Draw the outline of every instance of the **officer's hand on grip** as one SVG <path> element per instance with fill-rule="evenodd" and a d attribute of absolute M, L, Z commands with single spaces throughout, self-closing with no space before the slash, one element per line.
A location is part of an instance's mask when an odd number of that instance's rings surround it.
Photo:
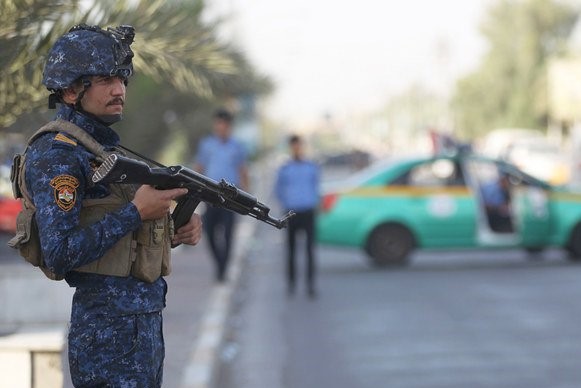
<path fill-rule="evenodd" d="M 188 190 L 183 188 L 179 188 L 166 190 L 158 190 L 148 185 L 142 185 L 137 191 L 132 202 L 136 206 L 142 220 L 150 220 L 159 219 L 167 215 L 170 211 L 172 205 L 172 201 L 176 198 L 186 194 Z"/>
<path fill-rule="evenodd" d="M 174 236 L 172 240 L 172 245 L 186 244 L 191 245 L 196 245 L 200 240 L 202 236 L 202 221 L 200 215 L 194 213 L 190 219 L 188 223 L 187 223 L 176 231 Z"/>

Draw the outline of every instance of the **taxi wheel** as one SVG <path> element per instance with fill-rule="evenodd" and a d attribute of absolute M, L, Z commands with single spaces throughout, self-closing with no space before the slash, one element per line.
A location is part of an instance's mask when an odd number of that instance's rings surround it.
<path fill-rule="evenodd" d="M 581 224 L 578 224 L 573 230 L 566 248 L 569 254 L 568 256 L 569 260 L 577 262 L 581 262 Z"/>
<path fill-rule="evenodd" d="M 414 247 L 414 238 L 410 231 L 401 225 L 389 224 L 377 227 L 371 234 L 367 242 L 366 250 L 371 259 L 371 264 L 378 267 L 393 266 L 400 266 L 406 264 L 410 253 Z"/>

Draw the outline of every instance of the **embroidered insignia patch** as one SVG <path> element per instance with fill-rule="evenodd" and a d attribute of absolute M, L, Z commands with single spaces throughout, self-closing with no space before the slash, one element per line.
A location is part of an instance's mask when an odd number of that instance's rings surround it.
<path fill-rule="evenodd" d="M 54 195 L 56 204 L 64 211 L 70 211 L 73 207 L 76 201 L 76 189 L 79 185 L 78 179 L 72 176 L 68 175 L 59 175 L 51 180 L 50 184 L 54 189 Z"/>
<path fill-rule="evenodd" d="M 77 144 L 77 142 L 75 140 L 71 139 L 60 133 L 59 133 L 55 136 L 54 140 L 55 140 L 73 145 L 74 146 L 78 145 Z"/>

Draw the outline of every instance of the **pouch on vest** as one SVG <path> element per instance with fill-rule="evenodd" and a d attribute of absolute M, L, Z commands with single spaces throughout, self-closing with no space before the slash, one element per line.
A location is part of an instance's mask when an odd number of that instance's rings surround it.
<path fill-rule="evenodd" d="M 16 234 L 7 244 L 12 248 L 17 249 L 22 257 L 28 262 L 35 266 L 40 268 L 47 277 L 53 280 L 61 280 L 65 277 L 57 275 L 46 268 L 42 259 L 42 254 L 37 225 L 35 219 L 35 209 L 31 208 L 24 208 L 17 217 L 16 230 Z"/>
<path fill-rule="evenodd" d="M 158 277 L 167 275 L 171 272 L 170 259 L 170 241 L 171 237 L 168 232 L 169 224 L 169 216 L 163 219 L 145 221 L 140 229 L 136 232 L 137 248 L 137 258 L 132 267 L 131 272 L 132 275 L 147 282 L 154 282 Z"/>
<path fill-rule="evenodd" d="M 26 154 L 16 154 L 13 159 L 10 176 L 14 198 L 22 200 L 22 210 L 17 216 L 15 236 L 7 243 L 10 247 L 18 250 L 20 255 L 28 262 L 41 269 L 46 276 L 52 280 L 63 280 L 64 276 L 57 275 L 44 266 L 38 228 L 35 218 L 36 209 L 30 199 L 24 180 L 24 169 Z"/>

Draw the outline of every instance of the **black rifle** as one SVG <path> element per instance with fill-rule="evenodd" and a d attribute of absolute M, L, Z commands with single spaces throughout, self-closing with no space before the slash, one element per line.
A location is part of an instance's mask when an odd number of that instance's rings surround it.
<path fill-rule="evenodd" d="M 182 166 L 171 166 L 167 167 L 155 162 L 159 167 L 152 168 L 146 162 L 111 153 L 93 174 L 92 179 L 93 183 L 144 184 L 150 185 L 160 189 L 187 188 L 189 192 L 176 200 L 177 204 L 172 214 L 176 230 L 188 222 L 199 203 L 204 202 L 212 206 L 219 207 L 244 215 L 248 215 L 273 226 L 279 229 L 286 227 L 290 217 L 294 216 L 294 212 L 290 211 L 278 220 L 269 215 L 270 209 L 255 197 L 223 179 L 218 182 L 204 175 Z"/>

